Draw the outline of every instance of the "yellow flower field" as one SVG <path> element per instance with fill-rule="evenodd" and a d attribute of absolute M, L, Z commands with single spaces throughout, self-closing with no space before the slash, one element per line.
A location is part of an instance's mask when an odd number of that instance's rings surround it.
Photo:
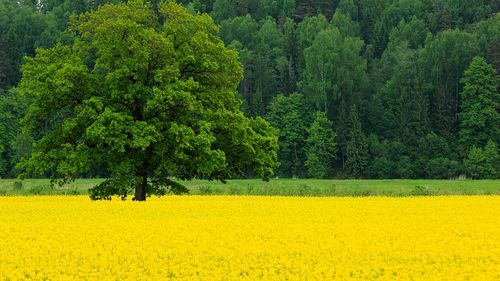
<path fill-rule="evenodd" d="M 195 196 L 153 198 L 144 203 L 114 201 L 108 202 L 92 202 L 86 196 L 74 197 L 0 197 L 0 280 L 340 280 L 500 280 L 500 196 L 393 198 L 375 197 L 365 198 L 322 198 Z"/>

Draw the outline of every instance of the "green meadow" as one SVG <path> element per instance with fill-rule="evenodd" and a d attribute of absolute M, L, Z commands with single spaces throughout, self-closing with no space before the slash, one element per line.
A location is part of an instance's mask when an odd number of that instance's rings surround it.
<path fill-rule="evenodd" d="M 274 196 L 421 196 L 444 195 L 500 195 L 500 180 L 329 180 L 307 179 L 272 179 L 268 182 L 256 179 L 245 179 L 243 180 L 229 180 L 226 184 L 219 182 L 203 180 L 181 181 L 189 190 L 191 195 L 251 195 Z M 61 187 L 57 186 L 51 187 L 49 179 L 32 179 L 21 181 L 14 179 L 1 179 L 0 184 L 0 196 L 28 195 L 88 195 L 88 189 L 99 183 L 103 179 L 80 179 L 73 183 Z"/>

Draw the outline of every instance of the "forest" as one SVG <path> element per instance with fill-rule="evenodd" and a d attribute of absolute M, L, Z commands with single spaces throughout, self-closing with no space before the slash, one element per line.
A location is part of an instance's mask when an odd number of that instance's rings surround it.
<path fill-rule="evenodd" d="M 496 0 L 196 0 L 180 2 L 193 14 L 207 13 L 219 27 L 218 34 L 229 48 L 237 51 L 244 70 L 243 79 L 238 88 L 242 109 L 247 116 L 263 118 L 278 130 L 279 160 L 276 176 L 295 178 L 364 178 L 368 179 L 415 178 L 443 179 L 458 178 L 500 178 L 500 96 L 499 92 L 500 50 L 500 2 Z M 0 0 L 0 178 L 16 177 L 24 171 L 18 164 L 31 156 L 33 137 L 22 129 L 24 116 L 31 100 L 20 92 L 17 86 L 22 76 L 22 66 L 27 57 L 34 57 L 38 50 L 73 42 L 74 34 L 67 29 L 71 18 L 110 2 L 115 3 L 122 1 L 86 0 Z M 82 177 L 106 177 L 106 171 L 95 169 Z M 151 1 L 151 6 L 156 7 L 159 1 Z"/>

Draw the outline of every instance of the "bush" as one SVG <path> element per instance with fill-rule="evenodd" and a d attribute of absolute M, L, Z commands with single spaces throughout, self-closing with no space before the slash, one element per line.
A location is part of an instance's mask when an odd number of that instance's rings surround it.
<path fill-rule="evenodd" d="M 209 186 L 200 186 L 198 190 L 199 192 L 199 194 L 204 195 L 208 195 L 213 194 L 213 191 L 211 187 Z"/>
<path fill-rule="evenodd" d="M 297 191 L 299 196 L 310 196 L 311 191 L 311 187 L 307 184 L 301 184 L 298 189 Z"/>
<path fill-rule="evenodd" d="M 396 169 L 398 176 L 398 178 L 403 178 L 407 179 L 416 178 L 416 171 L 415 173 L 416 168 L 413 162 L 410 157 L 406 156 L 402 156 L 398 162 L 397 161 Z"/>
<path fill-rule="evenodd" d="M 235 186 L 230 186 L 229 189 L 229 194 L 232 195 L 241 195 L 242 190 L 239 188 Z"/>
<path fill-rule="evenodd" d="M 71 188 L 73 189 L 68 189 L 66 192 L 67 195 L 80 195 L 80 193 L 78 189 L 76 188 Z"/>
<path fill-rule="evenodd" d="M 367 173 L 368 178 L 384 179 L 391 178 L 392 178 L 392 172 L 394 171 L 393 162 L 384 157 L 376 157 L 371 163 L 368 168 Z"/>
<path fill-rule="evenodd" d="M 411 196 L 429 196 L 433 194 L 433 193 L 429 187 L 427 186 L 417 185 L 410 193 Z"/>
<path fill-rule="evenodd" d="M 430 160 L 427 164 L 427 174 L 430 178 L 437 179 L 449 179 L 458 177 L 460 173 L 460 162 L 446 158 L 438 157 L 440 158 L 435 158 Z"/>
<path fill-rule="evenodd" d="M 353 197 L 365 197 L 373 195 L 371 191 L 370 190 L 366 190 L 356 189 L 352 194 Z"/>
<path fill-rule="evenodd" d="M 36 195 L 40 195 L 44 194 L 49 193 L 53 190 L 52 189 L 50 186 L 42 185 L 38 185 L 31 187 L 29 190 L 29 194 Z"/>
<path fill-rule="evenodd" d="M 472 147 L 468 155 L 468 157 L 464 162 L 466 170 L 467 175 L 473 179 L 496 178 L 496 172 L 495 164 L 498 160 L 498 153 L 496 145 L 494 142 L 491 141 L 483 148 Z"/>
<path fill-rule="evenodd" d="M 24 182 L 19 181 L 15 181 L 13 184 L 13 189 L 16 190 L 22 190 L 24 188 L 23 183 Z"/>

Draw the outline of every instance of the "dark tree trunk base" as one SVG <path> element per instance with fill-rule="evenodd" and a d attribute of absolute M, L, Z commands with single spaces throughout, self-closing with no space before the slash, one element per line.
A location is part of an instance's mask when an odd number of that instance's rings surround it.
<path fill-rule="evenodd" d="M 147 176 L 143 177 L 143 181 L 139 184 L 136 187 L 135 191 L 135 195 L 134 200 L 137 201 L 146 201 L 146 194 L 147 180 Z"/>

